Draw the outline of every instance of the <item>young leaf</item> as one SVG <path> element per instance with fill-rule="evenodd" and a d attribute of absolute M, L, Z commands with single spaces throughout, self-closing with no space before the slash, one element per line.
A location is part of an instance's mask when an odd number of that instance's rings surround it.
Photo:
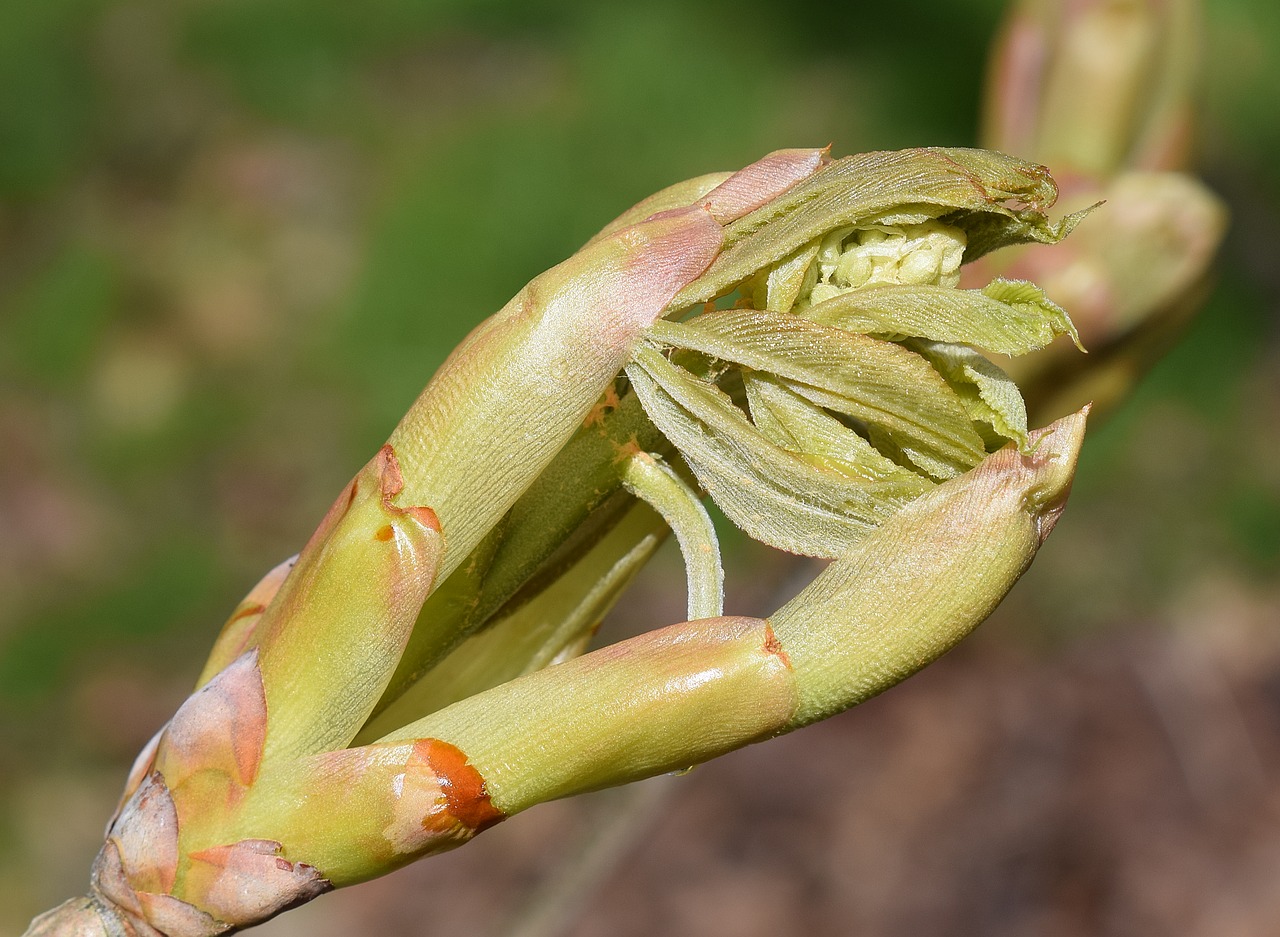
<path fill-rule="evenodd" d="M 1079 343 L 1078 335 L 1066 312 L 1047 298 L 1043 290 L 1029 282 L 997 279 L 980 291 L 921 285 L 904 286 L 888 285 L 847 292 L 803 310 L 802 315 L 813 321 L 850 331 L 896 340 L 909 337 L 973 345 L 1001 354 L 1016 356 L 1041 348 L 1064 333 Z"/>
<path fill-rule="evenodd" d="M 956 476 L 977 464 L 986 454 L 983 443 L 954 392 L 926 361 L 901 346 L 813 323 L 799 317 L 743 309 L 707 313 L 687 323 L 657 322 L 648 333 L 652 340 L 674 347 L 691 349 L 719 359 L 773 375 L 814 404 L 848 416 L 886 435 L 910 462 L 939 480 Z"/>
<path fill-rule="evenodd" d="M 988 424 L 998 437 L 1016 442 L 1020 450 L 1026 451 L 1028 433 L 1026 409 L 1021 395 L 1014 381 L 996 365 L 968 346 L 916 340 L 911 346 L 930 362 L 956 392 L 972 420 Z"/>
<path fill-rule="evenodd" d="M 752 297 L 754 307 L 781 313 L 790 312 L 800 296 L 812 290 L 816 280 L 816 269 L 813 262 L 818 253 L 820 243 L 816 241 L 801 247 L 753 280 Z"/>
<path fill-rule="evenodd" d="M 701 484 L 731 520 L 754 538 L 777 548 L 812 556 L 837 557 L 895 510 L 921 493 L 919 484 L 897 481 L 869 482 L 824 469 L 769 441 L 721 390 L 670 363 L 655 347 L 642 346 L 626 372 L 651 419 L 675 444 Z"/>
<path fill-rule="evenodd" d="M 679 292 L 668 308 L 674 311 L 720 296 L 796 250 L 840 228 L 882 224 L 917 224 L 936 218 L 964 230 L 967 237 L 966 262 L 1004 245 L 1032 242 L 1057 243 L 1083 215 L 1074 215 L 1052 225 L 1043 213 L 1057 199 L 1057 188 L 1045 167 L 988 151 L 952 148 L 925 148 L 901 151 L 868 153 L 834 160 L 770 203 L 725 227 L 724 249 L 703 275 Z"/>
<path fill-rule="evenodd" d="M 892 461 L 849 427 L 773 378 L 752 372 L 743 378 L 753 424 L 771 441 L 817 465 L 852 478 L 873 482 L 892 481 L 919 488 L 920 493 L 933 486 L 931 482 Z"/>

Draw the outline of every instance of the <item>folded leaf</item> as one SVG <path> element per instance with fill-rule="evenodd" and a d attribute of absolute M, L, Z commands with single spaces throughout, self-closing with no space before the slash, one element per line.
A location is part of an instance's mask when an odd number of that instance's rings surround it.
<path fill-rule="evenodd" d="M 674 311 L 723 295 L 761 270 L 776 263 L 791 253 L 839 228 L 881 224 L 918 224 L 936 218 L 965 231 L 967 239 L 966 262 L 1004 245 L 1029 242 L 1057 243 L 1080 218 L 1073 216 L 1053 225 L 1043 213 L 1057 198 L 1057 188 L 1045 167 L 993 152 L 954 148 L 926 148 L 862 154 L 832 161 L 780 197 L 726 227 L 724 249 L 704 274 L 678 293 L 669 308 Z"/>
<path fill-rule="evenodd" d="M 369 721 L 354 741 L 358 745 L 373 742 L 395 729 L 467 697 L 561 660 L 566 648 L 580 646 L 584 637 L 589 637 L 661 543 L 665 533 L 665 523 L 647 506 L 633 503 L 622 520 L 550 586 L 467 639 L 402 694 L 386 710 Z"/>
<path fill-rule="evenodd" d="M 799 248 L 775 265 L 760 274 L 754 279 L 751 291 L 754 308 L 782 313 L 791 311 L 799 298 L 812 290 L 816 282 L 817 271 L 814 262 L 819 250 L 819 243 L 815 241 Z"/>
<path fill-rule="evenodd" d="M 754 538 L 777 548 L 807 555 L 829 557 L 839 555 L 900 506 L 919 494 L 920 485 L 895 481 L 868 482 L 822 468 L 773 443 L 759 431 L 722 391 L 672 364 L 655 348 L 642 346 L 626 373 L 654 423 L 673 441 L 701 484 L 731 520 Z"/>
<path fill-rule="evenodd" d="M 769 618 L 778 640 L 794 666 L 801 701 L 790 728 L 825 718 L 888 688 L 939 657 L 987 617 L 1030 563 L 1065 507 L 1085 426 L 1085 410 L 1034 433 L 1032 451 L 1023 455 L 1010 445 L 988 457 L 974 472 L 935 488 L 882 525 L 873 535 L 832 564 L 799 594 Z"/>
<path fill-rule="evenodd" d="M 747 310 L 728 310 L 702 315 L 687 323 L 657 322 L 648 333 L 651 339 L 673 347 L 689 349 L 779 377 L 792 389 L 815 404 L 846 415 L 886 435 L 910 462 L 937 479 L 951 478 L 976 465 L 987 454 L 958 397 L 925 360 L 898 345 L 819 325 L 795 316 Z"/>
<path fill-rule="evenodd" d="M 996 365 L 968 346 L 915 340 L 910 346 L 933 364 L 935 368 L 953 388 L 973 421 L 988 424 L 1002 440 L 1013 440 L 1024 452 L 1027 445 L 1027 416 L 1024 402 L 1015 382 Z"/>
<path fill-rule="evenodd" d="M 982 290 L 961 290 L 929 285 L 888 285 L 850 291 L 805 309 L 801 315 L 813 321 L 851 331 L 895 340 L 910 337 L 973 345 L 1001 354 L 1018 356 L 1043 347 L 1060 335 L 1069 334 L 1078 345 L 1078 335 L 1066 312 L 1050 300 L 1040 288 L 1026 281 L 995 280 Z"/>
<path fill-rule="evenodd" d="M 773 378 L 754 373 L 745 376 L 744 383 L 753 423 L 771 441 L 821 467 L 847 476 L 873 482 L 892 481 L 908 486 L 918 486 L 921 493 L 933 485 L 927 479 L 899 465 L 879 452 L 870 442 L 829 414 Z"/>

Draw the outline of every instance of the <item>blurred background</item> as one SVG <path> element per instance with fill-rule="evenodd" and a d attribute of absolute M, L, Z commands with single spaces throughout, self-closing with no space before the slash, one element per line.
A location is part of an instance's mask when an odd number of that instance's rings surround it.
<path fill-rule="evenodd" d="M 85 889 L 88 867 L 131 758 L 187 694 L 223 617 L 264 570 L 297 549 L 335 493 L 380 443 L 448 350 L 479 320 L 636 200 L 677 179 L 745 164 L 774 147 L 835 144 L 835 152 L 976 141 L 985 58 L 1004 6 L 1001 0 L 834 5 L 754 0 L 610 4 L 580 0 L 20 0 L 0 4 L 0 932 L 19 932 L 33 914 Z M 1280 7 L 1265 0 L 1213 0 L 1207 12 L 1193 156 L 1203 179 L 1227 201 L 1233 221 L 1203 313 L 1125 405 L 1089 435 L 1071 508 L 1034 566 L 993 620 L 948 659 L 879 699 L 816 728 L 726 757 L 622 808 L 614 793 L 534 809 L 458 851 L 320 901 L 264 927 L 262 934 L 533 934 L 540 907 L 574 934 L 1273 934 L 1280 911 L 1280 244 Z M 730 539 L 729 612 L 766 614 L 813 571 Z M 682 574 L 670 553 L 622 604 L 619 628 L 682 619 Z M 605 854 L 568 886 L 555 871 L 618 814 Z"/>

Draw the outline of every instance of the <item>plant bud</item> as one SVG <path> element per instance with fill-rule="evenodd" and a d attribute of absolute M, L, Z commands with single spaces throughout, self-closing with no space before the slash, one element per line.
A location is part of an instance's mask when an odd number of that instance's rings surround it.
<path fill-rule="evenodd" d="M 1198 307 L 1211 264 L 1227 224 L 1222 201 L 1195 179 L 1177 172 L 1189 163 L 1193 91 L 1198 62 L 1199 5 L 1195 0 L 1024 0 L 1016 4 L 994 49 L 987 84 L 982 138 L 984 145 L 1053 164 L 1063 182 L 1066 208 L 1107 202 L 1060 251 L 1047 252 L 1030 245 L 984 259 L 966 272 L 966 284 L 978 285 L 996 276 L 1033 280 L 1071 311 L 1091 357 L 1082 361 L 1061 343 L 1008 366 L 1027 396 L 1033 420 L 1051 419 L 1093 400 L 1096 416 L 1126 395 L 1139 377 L 1166 349 Z"/>
<path fill-rule="evenodd" d="M 1104 179 L 1126 168 L 1162 171 L 1185 167 L 1190 136 L 1191 97 L 1197 66 L 1198 5 L 1190 0 L 1023 0 L 1010 13 L 995 47 L 988 76 L 982 135 L 985 144 L 1002 151 L 1051 163 L 1062 178 Z"/>
<path fill-rule="evenodd" d="M 779 150 L 741 171 L 674 186 L 624 215 L 576 255 L 534 281 L 452 353 L 382 449 L 342 492 L 298 557 L 269 572 L 226 623 L 195 691 L 137 760 L 92 873 L 93 896 L 35 922 L 36 932 L 209 936 L 254 924 L 332 888 L 380 875 L 416 858 L 456 846 L 503 818 L 545 800 L 676 770 L 799 726 L 863 700 L 932 660 L 982 620 L 1030 561 L 1063 506 L 1083 428 L 1083 414 L 1031 434 L 1016 385 L 971 346 L 1021 354 L 1075 328 L 1033 284 L 999 280 L 978 291 L 957 289 L 959 265 L 1005 245 L 1058 242 L 1082 216 L 1051 223 L 1045 213 L 1058 191 L 1044 167 L 977 150 L 922 149 L 830 160 L 824 150 Z M 724 616 L 719 544 L 695 483 L 753 538 L 835 562 L 772 620 Z M 595 628 L 658 543 L 662 521 L 676 533 L 688 570 L 690 620 L 579 657 Z"/>

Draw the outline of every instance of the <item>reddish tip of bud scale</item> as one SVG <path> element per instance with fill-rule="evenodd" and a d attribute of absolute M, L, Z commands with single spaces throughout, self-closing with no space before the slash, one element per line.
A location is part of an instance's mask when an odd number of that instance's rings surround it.
<path fill-rule="evenodd" d="M 259 923 L 279 912 L 307 901 L 331 889 L 330 883 L 314 868 L 303 863 L 291 863 L 280 856 L 282 844 L 269 840 L 245 840 L 232 844 L 210 848 L 191 854 L 192 865 L 188 877 L 188 890 L 199 904 L 220 920 L 238 927 Z"/>
<path fill-rule="evenodd" d="M 826 162 L 830 146 L 820 149 L 788 149 L 775 151 L 735 173 L 705 196 L 703 202 L 714 219 L 723 225 L 744 216 L 784 193 L 812 174 Z"/>
<path fill-rule="evenodd" d="M 1021 458 L 1044 477 L 1044 481 L 1031 492 L 1031 497 L 1038 500 L 1037 527 L 1040 544 L 1044 542 L 1052 531 L 1066 506 L 1075 472 L 1076 461 L 1092 404 L 1086 404 L 1080 410 L 1030 434 L 1031 451 Z"/>
<path fill-rule="evenodd" d="M 614 269 L 603 268 L 606 274 L 590 286 L 591 291 L 598 294 L 600 307 L 612 310 L 613 315 L 604 331 L 613 335 L 615 340 L 630 348 L 639 329 L 647 328 L 658 318 L 678 291 L 705 272 L 720 250 L 724 236 L 721 227 L 703 206 L 697 205 L 664 212 L 612 235 L 626 250 L 624 262 Z"/>
<path fill-rule="evenodd" d="M 171 788 L 176 789 L 193 775 L 206 772 L 217 773 L 230 788 L 247 788 L 256 778 L 265 743 L 267 720 L 267 707 L 257 649 L 243 654 L 184 702 L 169 725 L 161 741 L 159 763 Z"/>

